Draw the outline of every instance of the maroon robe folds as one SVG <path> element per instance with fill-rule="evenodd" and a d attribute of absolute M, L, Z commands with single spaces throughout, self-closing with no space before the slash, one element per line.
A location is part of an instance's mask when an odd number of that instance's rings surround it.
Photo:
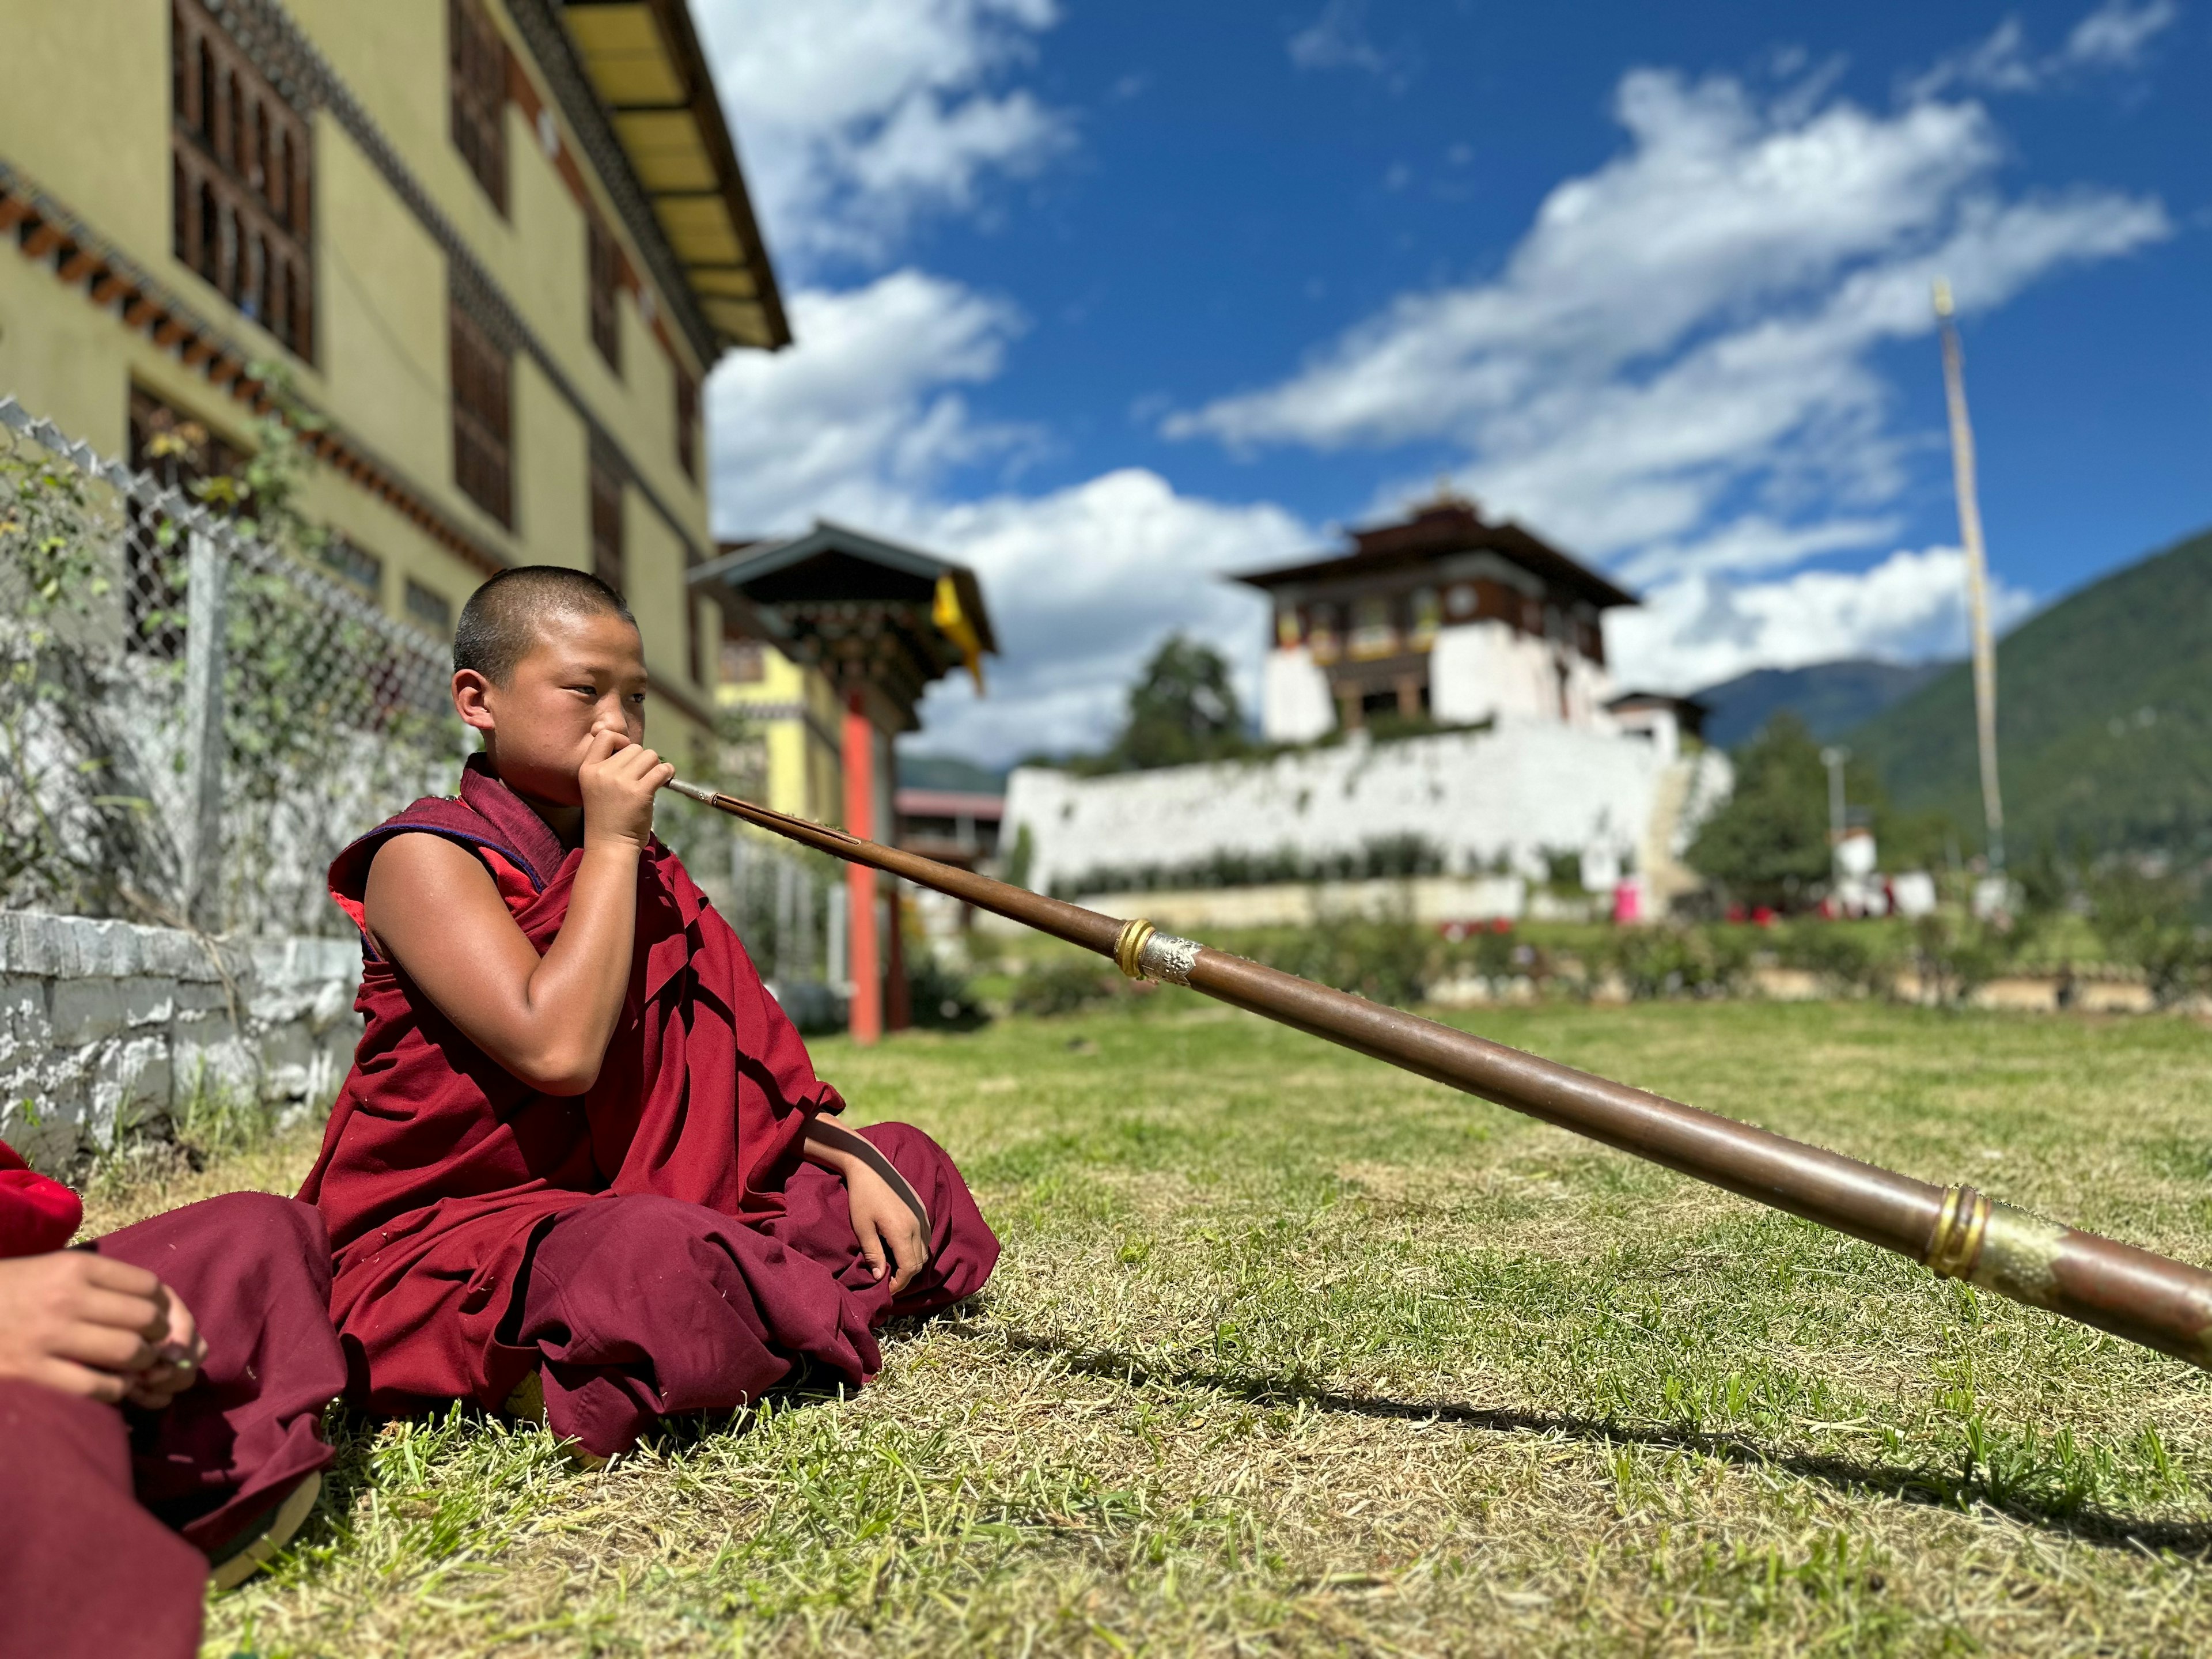
<path fill-rule="evenodd" d="M 20 1381 L 0 1381 L 0 1654 L 55 1656 L 55 1659 L 189 1659 L 198 1650 L 210 1559 L 251 1530 L 333 1455 L 319 1434 L 320 1414 L 344 1384 L 344 1364 L 328 1320 L 329 1256 L 322 1222 L 312 1208 L 269 1194 L 238 1194 L 207 1200 L 118 1231 L 95 1242 L 97 1252 L 152 1271 L 191 1310 L 209 1351 L 200 1377 L 158 1414 L 108 1405 Z M 0 1237 L 6 1255 L 40 1254 L 67 1243 L 80 1213 L 73 1194 L 29 1172 L 0 1144 Z"/>
<path fill-rule="evenodd" d="M 945 1305 L 981 1288 L 998 1249 L 948 1158 L 919 1132 L 892 1126 L 868 1132 L 928 1206 L 937 1258 L 895 1305 L 850 1267 L 856 1248 L 842 1200 L 823 1208 L 819 1184 L 842 1185 L 799 1158 L 808 1118 L 842 1109 L 730 928 L 657 841 L 640 861 L 635 945 L 628 997 L 595 1085 L 577 1098 L 537 1093 L 475 1046 L 363 933 L 362 1039 L 301 1197 L 320 1207 L 337 1255 L 332 1310 L 348 1354 L 353 1396 L 384 1413 L 459 1396 L 495 1407 L 540 1365 L 552 1425 L 601 1454 L 623 1449 L 657 1413 L 737 1406 L 809 1358 L 856 1385 L 879 1368 L 871 1328 L 888 1316 Z M 421 800 L 341 853 L 330 874 L 333 896 L 361 925 L 368 868 L 378 848 L 397 833 L 432 832 L 466 846 L 485 863 L 522 931 L 542 953 L 559 932 L 580 859 L 477 757 L 465 771 L 459 799 Z"/>

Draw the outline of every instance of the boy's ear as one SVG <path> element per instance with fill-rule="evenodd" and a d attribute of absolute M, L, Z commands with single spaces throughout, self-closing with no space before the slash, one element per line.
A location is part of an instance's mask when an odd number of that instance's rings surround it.
<path fill-rule="evenodd" d="M 452 694 L 456 710 L 466 726 L 489 733 L 495 729 L 495 719 L 489 701 L 489 695 L 494 688 L 485 675 L 477 670 L 465 669 L 455 672 L 453 681 Z"/>

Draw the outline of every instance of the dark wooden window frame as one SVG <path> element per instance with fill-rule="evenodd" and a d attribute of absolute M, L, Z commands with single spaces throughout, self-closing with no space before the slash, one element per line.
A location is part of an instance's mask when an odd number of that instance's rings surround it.
<path fill-rule="evenodd" d="M 596 439 L 592 444 L 588 470 L 589 518 L 593 574 L 619 593 L 626 592 L 626 552 L 623 532 L 623 504 L 624 471 L 617 458 Z"/>
<path fill-rule="evenodd" d="M 454 297 L 449 302 L 449 338 L 454 478 L 460 490 L 505 527 L 513 528 L 512 434 L 512 357 Z"/>
<path fill-rule="evenodd" d="M 404 581 L 404 606 L 410 618 L 435 634 L 450 634 L 453 623 L 453 606 L 448 597 L 410 575 Z"/>
<path fill-rule="evenodd" d="M 306 112 L 290 105 L 199 0 L 171 0 L 172 99 L 171 146 L 173 253 L 304 362 L 314 359 L 314 289 L 312 258 L 312 127 Z"/>
<path fill-rule="evenodd" d="M 677 446 L 678 459 L 687 477 L 696 483 L 700 477 L 701 404 L 699 383 L 681 363 L 674 366 Z"/>
<path fill-rule="evenodd" d="M 451 137 L 469 170 L 504 217 L 508 204 L 505 112 L 507 78 L 507 49 L 503 40 L 479 0 L 447 0 L 449 92 Z"/>
<path fill-rule="evenodd" d="M 618 377 L 622 372 L 621 336 L 618 300 L 621 285 L 622 262 L 617 242 L 596 214 L 586 214 L 588 324 L 591 338 L 605 362 Z"/>

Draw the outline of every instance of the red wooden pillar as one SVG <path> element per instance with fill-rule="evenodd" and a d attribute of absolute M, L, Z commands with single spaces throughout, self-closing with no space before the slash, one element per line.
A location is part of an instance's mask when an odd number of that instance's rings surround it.
<path fill-rule="evenodd" d="M 848 1028 L 854 1042 L 866 1045 L 878 1042 L 883 1032 L 882 973 L 875 876 L 872 869 L 855 864 L 847 866 L 848 939 L 848 968 L 852 985 Z M 864 839 L 875 840 L 874 727 L 864 712 L 862 693 L 857 690 L 848 692 L 842 734 L 845 830 Z"/>

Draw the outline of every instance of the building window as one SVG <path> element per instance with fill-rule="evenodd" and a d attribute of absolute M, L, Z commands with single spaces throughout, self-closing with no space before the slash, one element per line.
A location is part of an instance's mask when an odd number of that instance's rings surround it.
<path fill-rule="evenodd" d="M 479 0 L 448 0 L 450 106 L 452 137 L 467 166 L 502 216 L 507 206 L 504 117 L 507 81 L 506 50 L 502 40 Z"/>
<path fill-rule="evenodd" d="M 593 574 L 618 592 L 625 592 L 625 574 L 623 514 L 623 477 L 616 459 L 596 441 L 592 445 L 589 470 L 590 518 Z"/>
<path fill-rule="evenodd" d="M 380 596 L 384 562 L 375 555 L 362 548 L 341 534 L 332 533 L 326 538 L 319 556 L 325 568 L 373 599 Z"/>
<path fill-rule="evenodd" d="M 686 475 L 696 483 L 699 477 L 700 393 L 697 381 L 679 364 L 675 372 L 676 422 L 678 456 Z"/>
<path fill-rule="evenodd" d="M 1355 600 L 1352 610 L 1352 624 L 1348 644 L 1349 654 L 1355 659 L 1371 659 L 1395 654 L 1399 649 L 1399 635 L 1392 621 L 1390 602 L 1385 598 L 1371 597 Z"/>
<path fill-rule="evenodd" d="M 1338 612 L 1336 605 L 1327 604 L 1316 604 L 1310 607 L 1308 643 L 1315 663 L 1325 665 L 1334 662 L 1339 656 Z"/>
<path fill-rule="evenodd" d="M 404 603 L 406 612 L 410 619 L 441 637 L 450 636 L 453 625 L 453 606 L 448 598 L 410 576 L 404 583 Z"/>
<path fill-rule="evenodd" d="M 1410 599 L 1412 649 L 1426 650 L 1432 645 L 1441 625 L 1442 613 L 1439 595 L 1435 588 L 1425 586 L 1414 590 Z"/>
<path fill-rule="evenodd" d="M 725 640 L 722 651 L 723 679 L 733 684 L 757 684 L 764 680 L 766 669 L 763 648 L 758 641 L 748 640 Z"/>
<path fill-rule="evenodd" d="M 199 0 L 174 0 L 172 8 L 172 252 L 302 360 L 313 360 L 313 291 L 308 249 L 310 128 L 304 113 L 292 106 L 257 70 Z"/>
<path fill-rule="evenodd" d="M 455 299 L 450 304 L 450 345 L 455 480 L 463 492 L 504 526 L 512 528 L 511 441 L 511 364 L 509 357 Z"/>
<path fill-rule="evenodd" d="M 620 277 L 620 260 L 616 242 L 596 216 L 586 214 L 588 307 L 591 338 L 605 361 L 617 375 L 621 371 L 619 313 L 617 307 Z"/>

